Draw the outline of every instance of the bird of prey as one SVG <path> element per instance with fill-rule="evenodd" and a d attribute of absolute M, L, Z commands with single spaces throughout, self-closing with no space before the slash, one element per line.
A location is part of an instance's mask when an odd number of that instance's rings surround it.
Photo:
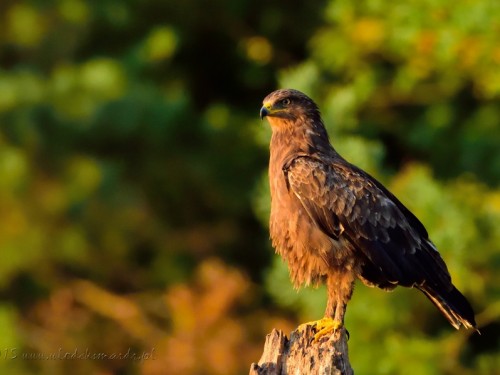
<path fill-rule="evenodd" d="M 477 328 L 473 311 L 468 301 L 455 287 L 445 264 L 423 225 L 401 202 L 378 181 L 367 173 L 346 161 L 331 145 L 317 105 L 302 92 L 291 89 L 283 89 L 272 92 L 264 99 L 260 114 L 261 119 L 266 117 L 272 129 L 270 146 L 269 179 L 271 195 L 270 234 L 273 246 L 287 263 L 294 286 L 327 283 L 328 299 L 324 318 L 316 322 L 316 340 L 343 327 L 346 306 L 352 295 L 355 279 L 359 278 L 364 284 L 390 290 L 398 286 L 415 287 L 425 294 L 454 327 Z"/>

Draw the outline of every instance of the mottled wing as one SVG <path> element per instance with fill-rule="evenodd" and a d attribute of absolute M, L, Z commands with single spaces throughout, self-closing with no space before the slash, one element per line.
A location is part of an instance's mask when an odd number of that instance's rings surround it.
<path fill-rule="evenodd" d="M 399 284 L 406 286 L 421 285 L 425 283 L 442 286 L 451 286 L 450 276 L 442 259 L 429 239 L 423 225 L 390 193 L 378 182 L 367 174 L 339 158 L 333 161 L 326 162 L 310 156 L 299 156 L 288 163 L 284 171 L 290 191 L 296 195 L 314 223 L 326 234 L 336 241 L 342 235 L 352 243 L 357 251 L 356 256 L 363 258 L 364 265 L 361 277 L 366 283 L 389 289 Z"/>

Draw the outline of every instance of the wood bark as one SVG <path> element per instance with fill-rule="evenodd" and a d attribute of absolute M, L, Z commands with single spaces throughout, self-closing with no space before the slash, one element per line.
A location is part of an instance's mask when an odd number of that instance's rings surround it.
<path fill-rule="evenodd" d="M 289 340 L 282 331 L 274 329 L 271 333 L 267 335 L 262 356 L 258 363 L 252 363 L 249 374 L 252 375 L 305 375 L 309 374 L 320 375 L 353 375 L 354 373 L 349 362 L 348 355 L 347 337 L 345 329 L 341 329 L 337 331 L 330 336 L 325 336 L 314 342 L 315 329 L 314 326 L 308 326 L 303 331 L 296 330 L 292 332 Z"/>

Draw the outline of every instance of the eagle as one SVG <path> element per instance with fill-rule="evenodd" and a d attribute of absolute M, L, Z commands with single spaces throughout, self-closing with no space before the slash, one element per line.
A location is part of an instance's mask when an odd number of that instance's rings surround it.
<path fill-rule="evenodd" d="M 307 324 L 316 324 L 316 340 L 343 327 L 346 306 L 352 296 L 355 279 L 359 279 L 366 285 L 392 291 L 397 285 L 419 289 L 430 300 L 457 330 L 461 327 L 477 329 L 473 309 L 467 300 L 453 284 L 446 265 L 423 225 L 414 214 L 374 177 L 345 160 L 331 145 L 317 105 L 305 93 L 292 89 L 279 89 L 265 97 L 260 113 L 261 119 L 267 118 L 272 130 L 270 145 L 269 178 L 271 196 L 270 235 L 273 247 L 286 262 L 294 286 L 326 284 L 328 296 L 324 318 Z"/>

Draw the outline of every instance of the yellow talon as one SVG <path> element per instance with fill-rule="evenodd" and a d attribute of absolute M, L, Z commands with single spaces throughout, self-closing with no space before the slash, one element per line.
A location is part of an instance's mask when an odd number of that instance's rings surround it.
<path fill-rule="evenodd" d="M 342 327 L 342 322 L 335 320 L 331 318 L 325 317 L 317 321 L 313 321 L 302 324 L 298 327 L 298 332 L 302 332 L 309 326 L 316 331 L 313 342 L 317 342 L 324 336 L 331 334 L 335 332 Z"/>

